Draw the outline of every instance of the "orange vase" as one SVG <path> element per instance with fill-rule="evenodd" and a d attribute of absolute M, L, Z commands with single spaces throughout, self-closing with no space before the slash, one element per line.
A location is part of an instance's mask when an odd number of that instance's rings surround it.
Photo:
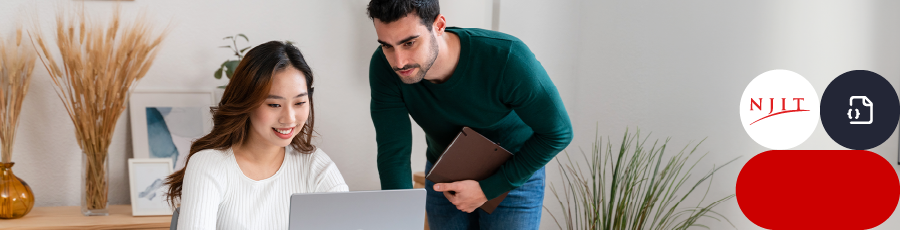
<path fill-rule="evenodd" d="M 0 219 L 13 219 L 22 217 L 29 213 L 33 207 L 34 203 L 33 193 L 30 187 L 27 183 L 14 175 L 11 168 L 15 163 L 0 163 Z"/>

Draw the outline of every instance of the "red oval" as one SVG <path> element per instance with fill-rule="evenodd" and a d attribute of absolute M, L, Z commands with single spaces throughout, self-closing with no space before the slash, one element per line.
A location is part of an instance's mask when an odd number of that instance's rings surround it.
<path fill-rule="evenodd" d="M 761 227 L 770 229 L 869 229 L 880 225 L 892 215 L 900 200 L 900 180 L 891 163 L 879 155 L 866 150 L 772 150 L 758 154 L 744 165 L 737 180 L 736 197 L 741 211 L 754 223 Z"/>

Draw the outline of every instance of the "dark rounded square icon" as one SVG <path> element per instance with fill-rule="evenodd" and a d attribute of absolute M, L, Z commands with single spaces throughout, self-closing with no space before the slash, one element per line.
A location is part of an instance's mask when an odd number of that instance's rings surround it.
<path fill-rule="evenodd" d="M 839 144 L 847 148 L 857 150 L 864 150 L 876 147 L 888 139 L 892 134 L 900 119 L 900 101 L 892 85 L 883 77 L 873 72 L 864 70 L 855 70 L 844 73 L 833 80 L 828 86 L 822 96 L 820 107 L 820 118 L 824 128 L 830 137 Z"/>

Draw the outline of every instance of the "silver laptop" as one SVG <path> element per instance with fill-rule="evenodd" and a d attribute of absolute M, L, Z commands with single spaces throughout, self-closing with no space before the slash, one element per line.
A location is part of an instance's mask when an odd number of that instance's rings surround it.
<path fill-rule="evenodd" d="M 332 193 L 299 193 L 291 195 L 289 221 L 289 230 L 386 230 L 409 229 L 422 229 L 424 224 L 426 193 L 426 189 L 406 189 L 400 190 L 363 191 Z"/>

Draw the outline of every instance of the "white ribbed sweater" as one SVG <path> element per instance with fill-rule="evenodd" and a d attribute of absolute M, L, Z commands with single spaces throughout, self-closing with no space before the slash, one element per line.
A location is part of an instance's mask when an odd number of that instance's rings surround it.
<path fill-rule="evenodd" d="M 285 158 L 281 166 L 275 174 L 269 178 L 258 181 L 252 180 L 244 175 L 237 164 L 232 150 L 222 151 L 209 149 L 198 152 L 191 157 L 185 173 L 182 187 L 181 208 L 178 223 L 178 230 L 205 229 L 287 229 L 291 193 L 335 192 L 348 191 L 348 187 L 344 181 L 337 167 L 320 148 L 310 154 L 301 154 L 289 146 L 285 150 Z"/>

